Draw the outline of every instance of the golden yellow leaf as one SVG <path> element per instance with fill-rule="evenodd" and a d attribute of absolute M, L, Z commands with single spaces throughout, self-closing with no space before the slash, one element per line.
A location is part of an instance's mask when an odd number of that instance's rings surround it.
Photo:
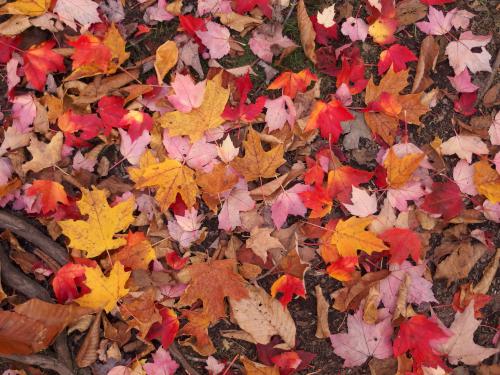
<path fill-rule="evenodd" d="M 369 103 L 373 101 L 378 99 L 378 98 L 382 92 L 386 92 L 395 95 L 399 94 L 408 84 L 409 70 L 405 70 L 395 73 L 392 66 L 382 78 L 378 86 L 373 83 L 373 76 L 370 80 L 367 85 L 365 95 L 365 103 Z"/>
<path fill-rule="evenodd" d="M 124 267 L 120 262 L 116 262 L 113 267 L 108 277 L 105 276 L 99 266 L 93 267 L 85 267 L 85 275 L 86 277 L 85 284 L 91 291 L 88 293 L 75 300 L 80 306 L 96 309 L 103 309 L 107 312 L 109 312 L 115 308 L 118 300 L 128 294 L 129 290 L 125 288 L 125 285 L 130 276 L 130 272 L 125 272 Z"/>
<path fill-rule="evenodd" d="M 129 58 L 130 53 L 125 51 L 126 42 L 125 41 L 116 27 L 114 22 L 108 29 L 104 39 L 102 43 L 110 49 L 112 57 L 106 73 L 108 74 L 112 74 L 116 72 L 119 66 Z"/>
<path fill-rule="evenodd" d="M 277 145 L 268 151 L 264 151 L 258 133 L 250 127 L 247 139 L 243 142 L 245 151 L 245 156 L 234 159 L 231 164 L 237 171 L 245 177 L 246 181 L 251 181 L 260 178 L 270 178 L 275 176 L 277 168 L 286 162 L 283 158 L 284 148 L 282 144 Z"/>
<path fill-rule="evenodd" d="M 169 40 L 160 46 L 156 51 L 156 57 L 154 66 L 159 84 L 163 81 L 163 79 L 168 72 L 177 64 L 178 58 L 178 49 L 175 42 Z"/>
<path fill-rule="evenodd" d="M 392 147 L 390 148 L 387 156 L 383 164 L 387 171 L 387 178 L 389 186 L 393 188 L 399 188 L 405 185 L 418 167 L 425 154 L 423 153 L 418 153 L 408 154 L 399 159 Z"/>
<path fill-rule="evenodd" d="M 341 256 L 357 256 L 357 250 L 362 250 L 369 254 L 373 252 L 379 252 L 387 249 L 382 240 L 373 233 L 365 230 L 367 226 L 371 223 L 373 219 L 369 217 L 365 218 L 352 217 L 347 220 L 339 220 L 333 232 L 331 239 L 331 243 L 336 246 L 338 251 Z"/>
<path fill-rule="evenodd" d="M 24 15 L 31 16 L 38 16 L 42 15 L 47 12 L 50 5 L 50 0 L 18 0 L 13 2 L 5 4 L 0 10 L 0 14 Z"/>
<path fill-rule="evenodd" d="M 170 136 L 185 135 L 190 137 L 193 142 L 199 140 L 203 135 L 206 130 L 217 128 L 225 122 L 221 115 L 229 98 L 229 89 L 222 88 L 222 75 L 219 74 L 207 81 L 206 88 L 203 101 L 200 107 L 195 109 L 188 113 L 176 111 L 166 113 L 159 119 L 161 126 L 168 129 Z"/>
<path fill-rule="evenodd" d="M 147 164 L 152 161 L 145 158 L 144 165 L 139 168 L 130 168 L 129 173 L 130 177 L 136 184 L 136 189 L 143 189 L 149 187 L 158 188 L 155 197 L 162 210 L 167 210 L 170 205 L 175 201 L 177 194 L 180 194 L 184 202 L 188 207 L 192 207 L 196 201 L 198 189 L 194 179 L 194 171 L 183 165 L 177 160 L 167 159 L 159 163 Z"/>
<path fill-rule="evenodd" d="M 69 246 L 75 249 L 81 250 L 86 252 L 86 257 L 90 258 L 98 256 L 106 250 L 118 248 L 127 242 L 124 238 L 114 239 L 115 233 L 126 230 L 134 220 L 133 213 L 135 203 L 133 197 L 127 200 L 119 203 L 113 207 L 110 207 L 107 201 L 105 191 L 94 188 L 92 191 L 82 188 L 82 199 L 76 203 L 81 214 L 88 216 L 87 220 L 66 220 L 57 222 L 64 233 L 70 240 Z"/>
<path fill-rule="evenodd" d="M 241 356 L 241 361 L 245 367 L 246 375 L 278 375 L 281 373 L 280 372 L 277 366 L 272 367 L 268 366 L 255 362 L 254 362 L 243 356 L 242 358 Z"/>
<path fill-rule="evenodd" d="M 473 181 L 476 188 L 478 192 L 486 197 L 490 201 L 495 204 L 500 202 L 500 175 L 492 168 L 487 160 L 482 160 L 474 164 L 474 172 Z"/>
<path fill-rule="evenodd" d="M 28 148 L 32 155 L 32 159 L 22 165 L 22 170 L 26 173 L 31 170 L 31 171 L 38 172 L 46 168 L 53 166 L 61 160 L 61 151 L 63 143 L 63 136 L 62 132 L 57 132 L 48 144 L 40 141 L 34 136 L 32 137 L 31 142 Z"/>

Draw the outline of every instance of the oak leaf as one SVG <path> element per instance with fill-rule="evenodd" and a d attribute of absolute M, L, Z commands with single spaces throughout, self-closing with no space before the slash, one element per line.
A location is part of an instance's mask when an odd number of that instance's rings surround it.
<path fill-rule="evenodd" d="M 208 318 L 213 322 L 225 316 L 225 312 L 224 297 L 230 297 L 237 301 L 248 296 L 248 292 L 245 288 L 245 280 L 238 274 L 234 272 L 235 265 L 235 261 L 231 259 L 217 260 L 210 263 L 193 264 L 185 269 L 191 278 L 188 287 L 179 300 L 179 306 L 184 306 L 191 305 L 198 300 L 203 301 L 203 311 L 208 314 Z"/>
<path fill-rule="evenodd" d="M 220 74 L 207 81 L 204 98 L 200 107 L 192 109 L 191 112 L 185 113 L 179 111 L 175 111 L 166 113 L 160 117 L 159 121 L 162 127 L 167 128 L 170 136 L 185 135 L 190 137 L 193 142 L 199 140 L 207 130 L 216 128 L 224 123 L 222 115 L 229 97 L 229 89 L 222 88 L 222 75 Z"/>
<path fill-rule="evenodd" d="M 29 171 L 38 172 L 46 168 L 53 166 L 61 160 L 61 153 L 63 142 L 63 136 L 62 132 L 57 132 L 48 144 L 40 141 L 34 136 L 32 136 L 30 145 L 26 148 L 32 153 L 32 159 L 22 165 L 22 170 L 26 173 Z"/>
<path fill-rule="evenodd" d="M 357 249 L 362 250 L 369 254 L 373 252 L 379 252 L 387 249 L 382 240 L 373 233 L 365 230 L 367 226 L 372 222 L 373 218 L 362 218 L 352 217 L 347 220 L 339 220 L 335 228 L 331 237 L 331 243 L 337 247 L 338 251 L 341 256 L 357 256 Z"/>
<path fill-rule="evenodd" d="M 231 162 L 231 166 L 244 176 L 246 181 L 251 181 L 260 178 L 271 178 L 275 176 L 277 168 L 282 165 L 285 161 L 283 158 L 284 148 L 282 144 L 277 145 L 268 151 L 264 151 L 258 133 L 252 128 L 250 128 L 247 138 L 244 142 L 245 156 L 236 158 Z"/>
<path fill-rule="evenodd" d="M 126 243 L 126 240 L 122 238 L 116 239 L 114 237 L 117 232 L 127 229 L 134 219 L 133 214 L 135 203 L 133 197 L 114 206 L 110 207 L 107 201 L 105 191 L 96 189 L 90 191 L 82 187 L 82 199 L 76 203 L 81 214 L 89 216 L 87 220 L 66 220 L 58 222 L 63 234 L 70 238 L 69 246 L 75 249 L 81 250 L 86 252 L 86 258 L 92 258 L 98 256 L 107 250 L 118 248 Z"/>
<path fill-rule="evenodd" d="M 85 284 L 91 291 L 88 293 L 75 300 L 80 306 L 96 309 L 103 309 L 107 312 L 109 312 L 115 308 L 119 299 L 127 295 L 129 290 L 125 288 L 125 285 L 130 276 L 130 272 L 125 272 L 124 267 L 121 263 L 116 262 L 107 278 L 103 273 L 100 267 L 85 267 L 85 275 L 86 277 Z"/>
<path fill-rule="evenodd" d="M 187 167 L 177 160 L 167 159 L 159 163 L 155 163 L 153 158 L 146 152 L 145 157 L 141 158 L 140 168 L 130 168 L 129 173 L 131 178 L 136 184 L 136 189 L 142 189 L 150 187 L 158 188 L 155 197 L 162 210 L 166 211 L 172 203 L 174 203 L 178 194 L 182 197 L 183 202 L 189 207 L 192 207 L 196 201 L 196 197 L 198 193 L 198 189 L 194 179 L 194 171 Z"/>

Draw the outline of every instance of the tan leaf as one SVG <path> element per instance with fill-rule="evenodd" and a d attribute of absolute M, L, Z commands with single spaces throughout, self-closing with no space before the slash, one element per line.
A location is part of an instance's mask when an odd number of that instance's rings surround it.
<path fill-rule="evenodd" d="M 318 283 L 315 287 L 315 291 L 317 304 L 317 327 L 315 337 L 322 339 L 330 337 L 331 332 L 330 331 L 328 321 L 328 316 L 329 304 L 326 300 L 323 294 L 323 291 Z"/>
<path fill-rule="evenodd" d="M 149 288 L 138 297 L 126 296 L 119 308 L 122 316 L 131 328 L 135 328 L 139 331 L 140 337 L 145 338 L 151 326 L 156 322 L 161 321 L 161 317 L 155 306 L 155 288 Z"/>
<path fill-rule="evenodd" d="M 272 367 L 268 366 L 255 362 L 254 362 L 243 356 L 240 359 L 244 366 L 245 367 L 246 375 L 279 375 L 280 373 L 279 368 L 276 366 Z"/>
<path fill-rule="evenodd" d="M 315 64 L 317 62 L 315 50 L 315 43 L 316 33 L 313 26 L 312 22 L 308 14 L 303 0 L 299 0 L 297 7 L 297 18 L 300 35 L 301 43 L 303 47 L 305 55 Z"/>
<path fill-rule="evenodd" d="M 453 251 L 450 255 L 437 265 L 437 268 L 435 276 L 436 279 L 447 279 L 449 284 L 454 281 L 467 277 L 471 269 L 486 251 L 486 247 L 481 244 L 475 244 L 473 245 L 469 242 L 463 242 L 453 247 Z"/>
<path fill-rule="evenodd" d="M 428 35 L 421 43 L 419 58 L 417 65 L 415 76 L 411 92 L 414 93 L 423 91 L 431 85 L 433 81 L 429 76 L 430 71 L 433 71 L 435 67 L 439 53 L 439 45 L 435 41 L 432 35 Z M 416 1 L 420 3 L 420 1 L 416 0 Z"/>
<path fill-rule="evenodd" d="M 229 13 L 225 13 L 218 15 L 220 22 L 230 28 L 239 32 L 243 32 L 245 29 L 254 27 L 258 25 L 262 24 L 262 20 L 252 17 L 240 14 L 233 12 Z"/>
<path fill-rule="evenodd" d="M 38 172 L 46 168 L 53 166 L 61 160 L 61 151 L 63 143 L 63 136 L 62 132 L 57 132 L 48 144 L 40 141 L 34 136 L 31 138 L 31 142 L 28 148 L 32 155 L 32 159 L 22 165 L 22 170 L 26 173 L 31 170 L 31 171 Z"/>
<path fill-rule="evenodd" d="M 282 249 L 283 247 L 280 241 L 277 238 L 270 236 L 274 229 L 270 228 L 265 228 L 263 227 L 259 228 L 255 227 L 257 228 L 253 228 L 250 234 L 250 238 L 247 239 L 246 244 L 247 247 L 251 248 L 254 253 L 261 258 L 264 263 L 266 263 L 268 255 L 268 251 L 271 249 L 280 248 Z"/>
<path fill-rule="evenodd" d="M 296 329 L 294 321 L 288 310 L 282 306 L 278 300 L 273 298 L 262 288 L 251 285 L 246 285 L 249 297 L 238 300 L 229 297 L 232 314 L 236 323 L 245 331 L 249 333 L 258 344 L 268 344 L 273 335 L 280 335 L 288 348 L 293 348 L 295 344 Z"/>
<path fill-rule="evenodd" d="M 160 46 L 156 51 L 156 57 L 154 65 L 157 77 L 159 83 L 163 82 L 163 79 L 168 72 L 177 64 L 179 52 L 175 42 L 169 40 Z"/>
<path fill-rule="evenodd" d="M 98 356 L 97 349 L 99 348 L 100 336 L 100 329 L 101 317 L 102 311 L 99 311 L 96 315 L 93 322 L 88 331 L 82 343 L 75 359 L 77 366 L 81 368 L 89 366 L 93 364 L 97 360 Z"/>
<path fill-rule="evenodd" d="M 486 268 L 483 272 L 481 280 L 474 286 L 473 291 L 476 294 L 487 294 L 493 280 L 497 272 L 499 266 L 500 254 L 500 248 L 497 248 L 494 256 Z"/>
<path fill-rule="evenodd" d="M 403 0 L 398 2 L 396 6 L 396 17 L 398 21 L 400 26 L 407 25 L 413 25 L 417 21 L 426 17 L 427 13 L 427 6 L 419 0 Z"/>

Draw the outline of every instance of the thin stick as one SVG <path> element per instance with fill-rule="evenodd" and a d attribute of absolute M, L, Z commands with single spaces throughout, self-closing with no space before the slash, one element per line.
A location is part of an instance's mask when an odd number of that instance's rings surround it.
<path fill-rule="evenodd" d="M 3 358 L 12 361 L 29 365 L 40 367 L 44 369 L 48 369 L 54 371 L 60 375 L 73 375 L 74 373 L 64 365 L 57 359 L 48 356 L 40 355 L 32 354 L 34 355 L 10 355 L 0 354 L 0 358 Z"/>
<path fill-rule="evenodd" d="M 169 346 L 169 350 L 172 355 L 181 365 L 188 374 L 193 375 L 200 375 L 200 373 L 192 367 L 184 356 L 179 349 L 175 343 L 173 343 Z"/>

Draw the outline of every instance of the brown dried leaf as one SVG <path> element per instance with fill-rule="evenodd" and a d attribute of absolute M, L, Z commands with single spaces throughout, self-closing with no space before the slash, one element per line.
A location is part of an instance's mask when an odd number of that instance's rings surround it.
<path fill-rule="evenodd" d="M 83 342 L 79 350 L 75 359 L 77 366 L 81 368 L 89 366 L 93 364 L 97 360 L 98 356 L 97 351 L 99 347 L 100 335 L 100 328 L 102 309 L 96 315 L 92 324 L 89 329 Z"/>
<path fill-rule="evenodd" d="M 252 361 L 243 356 L 240 359 L 244 366 L 245 367 L 246 375 L 279 375 L 280 373 L 279 368 L 276 366 L 272 367 L 268 366 L 255 362 Z"/>
<path fill-rule="evenodd" d="M 453 248 L 453 252 L 448 257 L 438 264 L 435 276 L 436 279 L 447 279 L 449 284 L 454 281 L 467 277 L 470 271 L 485 252 L 487 248 L 482 244 L 475 244 L 473 245 L 469 242 L 462 242 Z"/>
<path fill-rule="evenodd" d="M 427 14 L 427 6 L 419 0 L 403 0 L 398 2 L 396 6 L 396 18 L 400 26 L 413 25 L 417 21 L 424 18 Z"/>
<path fill-rule="evenodd" d="M 280 335 L 288 348 L 293 348 L 295 344 L 296 327 L 293 319 L 288 310 L 282 306 L 278 300 L 273 298 L 262 288 L 251 285 L 247 285 L 248 297 L 237 300 L 229 297 L 232 315 L 235 321 L 242 329 L 250 334 L 257 343 L 267 345 L 273 335 Z"/>
<path fill-rule="evenodd" d="M 497 248 L 495 255 L 491 260 L 487 267 L 483 272 L 483 275 L 480 281 L 475 285 L 473 289 L 473 293 L 478 294 L 487 294 L 491 284 L 496 274 L 499 267 L 500 255 L 500 248 Z"/>
<path fill-rule="evenodd" d="M 315 335 L 318 338 L 323 339 L 329 337 L 331 333 L 329 327 L 328 320 L 328 316 L 329 304 L 326 300 L 323 294 L 323 291 L 318 283 L 315 287 L 315 291 L 317 304 L 317 327 Z"/>
<path fill-rule="evenodd" d="M 304 3 L 304 0 L 299 0 L 297 7 L 297 18 L 300 35 L 301 43 L 303 47 L 305 55 L 315 64 L 317 62 L 315 50 L 315 42 L 316 34 Z"/>
<path fill-rule="evenodd" d="M 429 76 L 430 71 L 433 71 L 435 68 L 439 53 L 439 45 L 435 41 L 432 35 L 428 35 L 421 43 L 419 58 L 417 65 L 415 76 L 412 88 L 411 93 L 422 92 L 431 85 L 433 81 Z"/>
<path fill-rule="evenodd" d="M 123 318 L 131 328 L 136 328 L 139 332 L 140 337 L 144 338 L 153 324 L 157 322 L 161 321 L 161 317 L 155 306 L 155 292 L 154 288 L 149 288 L 138 297 L 126 296 L 120 307 L 120 312 Z"/>

